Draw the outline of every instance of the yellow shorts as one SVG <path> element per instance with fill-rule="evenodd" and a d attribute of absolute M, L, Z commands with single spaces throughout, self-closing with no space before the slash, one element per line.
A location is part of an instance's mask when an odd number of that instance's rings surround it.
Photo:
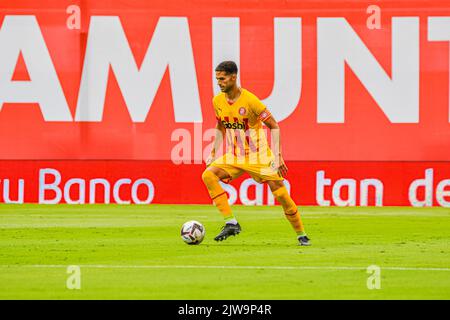
<path fill-rule="evenodd" d="M 275 167 L 274 157 L 270 156 L 260 159 L 244 157 L 237 157 L 230 153 L 227 153 L 210 164 L 211 167 L 216 167 L 225 170 L 229 174 L 230 178 L 222 181 L 226 183 L 230 182 L 232 180 L 237 178 L 245 172 L 247 172 L 256 182 L 261 183 L 271 180 L 283 181 L 284 179 L 278 172 L 278 171 Z"/>

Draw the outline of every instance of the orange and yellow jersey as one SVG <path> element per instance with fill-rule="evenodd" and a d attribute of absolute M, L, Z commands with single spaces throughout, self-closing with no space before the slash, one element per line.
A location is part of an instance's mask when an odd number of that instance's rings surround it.
<path fill-rule="evenodd" d="M 225 93 L 220 93 L 213 98 L 213 103 L 216 119 L 222 123 L 226 130 L 226 135 L 227 151 L 237 156 L 247 156 L 253 153 L 271 153 L 265 133 L 262 127 L 262 122 L 269 118 L 271 114 L 265 105 L 253 94 L 247 90 L 242 88 L 241 93 L 237 100 L 231 104 L 227 101 Z"/>

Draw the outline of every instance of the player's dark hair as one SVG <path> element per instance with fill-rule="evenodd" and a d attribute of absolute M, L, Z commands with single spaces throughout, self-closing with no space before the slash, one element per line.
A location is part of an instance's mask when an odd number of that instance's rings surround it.
<path fill-rule="evenodd" d="M 238 68 L 235 62 L 233 61 L 222 61 L 215 69 L 215 71 L 218 72 L 223 71 L 228 74 L 237 74 L 238 70 Z"/>

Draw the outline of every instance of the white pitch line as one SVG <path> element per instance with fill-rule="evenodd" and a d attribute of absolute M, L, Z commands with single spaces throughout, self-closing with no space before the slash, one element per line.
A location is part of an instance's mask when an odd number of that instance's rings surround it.
<path fill-rule="evenodd" d="M 359 267 L 355 266 L 222 266 L 214 265 L 216 266 L 200 265 L 197 266 L 193 265 L 77 265 L 81 268 L 104 269 L 252 269 L 261 269 L 284 270 L 365 270 L 368 268 L 364 266 Z M 384 267 L 380 266 L 380 269 L 387 270 L 412 271 L 450 271 L 450 268 L 426 267 Z M 0 265 L 0 268 L 12 268 L 16 267 L 35 268 L 67 268 L 69 264 L 67 265 Z"/>

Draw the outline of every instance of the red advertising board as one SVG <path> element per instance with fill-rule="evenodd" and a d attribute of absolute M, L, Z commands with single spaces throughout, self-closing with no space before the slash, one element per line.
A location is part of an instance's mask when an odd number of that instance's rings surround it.
<path fill-rule="evenodd" d="M 210 147 L 215 120 L 211 100 L 217 89 L 213 75 L 214 66 L 221 60 L 232 59 L 238 63 L 240 84 L 260 98 L 280 123 L 284 157 L 290 163 L 293 195 L 302 204 L 317 204 L 316 174 L 323 166 L 331 176 L 356 179 L 358 195 L 360 179 L 379 178 L 384 184 L 384 205 L 411 205 L 407 190 L 412 180 L 424 177 L 426 168 L 435 168 L 434 190 L 440 181 L 450 177 L 450 122 L 449 77 L 450 5 L 448 1 L 341 1 L 253 0 L 233 1 L 173 0 L 131 1 L 81 0 L 77 1 L 53 0 L 19 1 L 3 0 L 0 4 L 0 143 L 1 188 L 10 175 L 12 185 L 25 173 L 26 201 L 38 202 L 39 169 L 60 168 L 63 180 L 76 177 L 88 180 L 104 168 L 113 165 L 115 172 L 103 172 L 109 182 L 122 176 L 131 179 L 142 177 L 152 182 L 155 188 L 151 203 L 210 203 L 200 192 L 171 194 L 173 180 L 179 175 L 201 188 L 201 162 Z M 135 187 L 136 196 L 142 196 L 148 186 L 146 180 Z M 187 148 L 181 159 L 174 159 L 180 144 Z M 432 205 L 446 205 L 434 193 Z M 439 196 L 446 200 L 446 186 L 443 182 Z M 355 205 L 339 199 L 337 205 Z M 120 189 L 133 188 L 127 181 Z M 325 186 L 325 195 L 333 188 Z"/>
<path fill-rule="evenodd" d="M 3 0 L 0 6 L 2 75 L 0 93 L 0 146 L 2 159 L 153 159 L 170 160 L 172 146 L 171 137 L 175 129 L 185 128 L 193 134 L 193 123 L 203 123 L 203 131 L 215 125 L 211 102 L 215 85 L 212 77 L 213 61 L 223 56 L 213 48 L 223 48 L 222 38 L 228 35 L 239 42 L 230 42 L 224 50 L 234 50 L 239 59 L 241 84 L 265 101 L 281 124 L 286 159 L 291 160 L 382 160 L 421 161 L 450 160 L 449 85 L 449 40 L 443 40 L 448 33 L 449 1 L 378 1 L 380 24 L 378 29 L 370 26 L 374 13 L 366 13 L 372 1 L 159 1 L 13 1 Z M 80 14 L 80 30 L 73 23 L 75 11 L 67 10 L 70 5 L 78 6 Z M 344 72 L 344 78 L 330 71 L 334 61 Z M 86 90 L 80 88 L 84 72 L 86 79 Z M 110 51 L 124 53 L 118 58 Z M 296 56 L 290 58 L 289 51 L 296 51 Z M 136 70 L 122 70 L 129 65 Z M 44 84 L 36 84 L 43 79 L 48 81 Z M 278 62 L 283 58 L 290 64 Z M 351 48 L 356 56 L 347 53 Z M 163 54 L 166 61 L 157 59 Z"/>
<path fill-rule="evenodd" d="M 0 182 L 0 202 L 19 203 L 29 202 L 46 204 L 69 203 L 118 203 L 122 204 L 175 203 L 210 204 L 210 199 L 201 177 L 205 165 L 175 165 L 170 161 L 86 161 L 4 161 L 0 173 L 3 178 Z M 379 162 L 294 162 L 288 163 L 289 171 L 286 183 L 294 200 L 301 205 L 375 206 L 394 205 L 419 206 L 450 206 L 450 168 L 446 162 L 388 162 L 381 166 Z M 244 175 L 227 185 L 223 184 L 231 203 L 250 205 L 265 205 L 276 204 L 267 185 L 254 182 L 248 175 Z"/>

